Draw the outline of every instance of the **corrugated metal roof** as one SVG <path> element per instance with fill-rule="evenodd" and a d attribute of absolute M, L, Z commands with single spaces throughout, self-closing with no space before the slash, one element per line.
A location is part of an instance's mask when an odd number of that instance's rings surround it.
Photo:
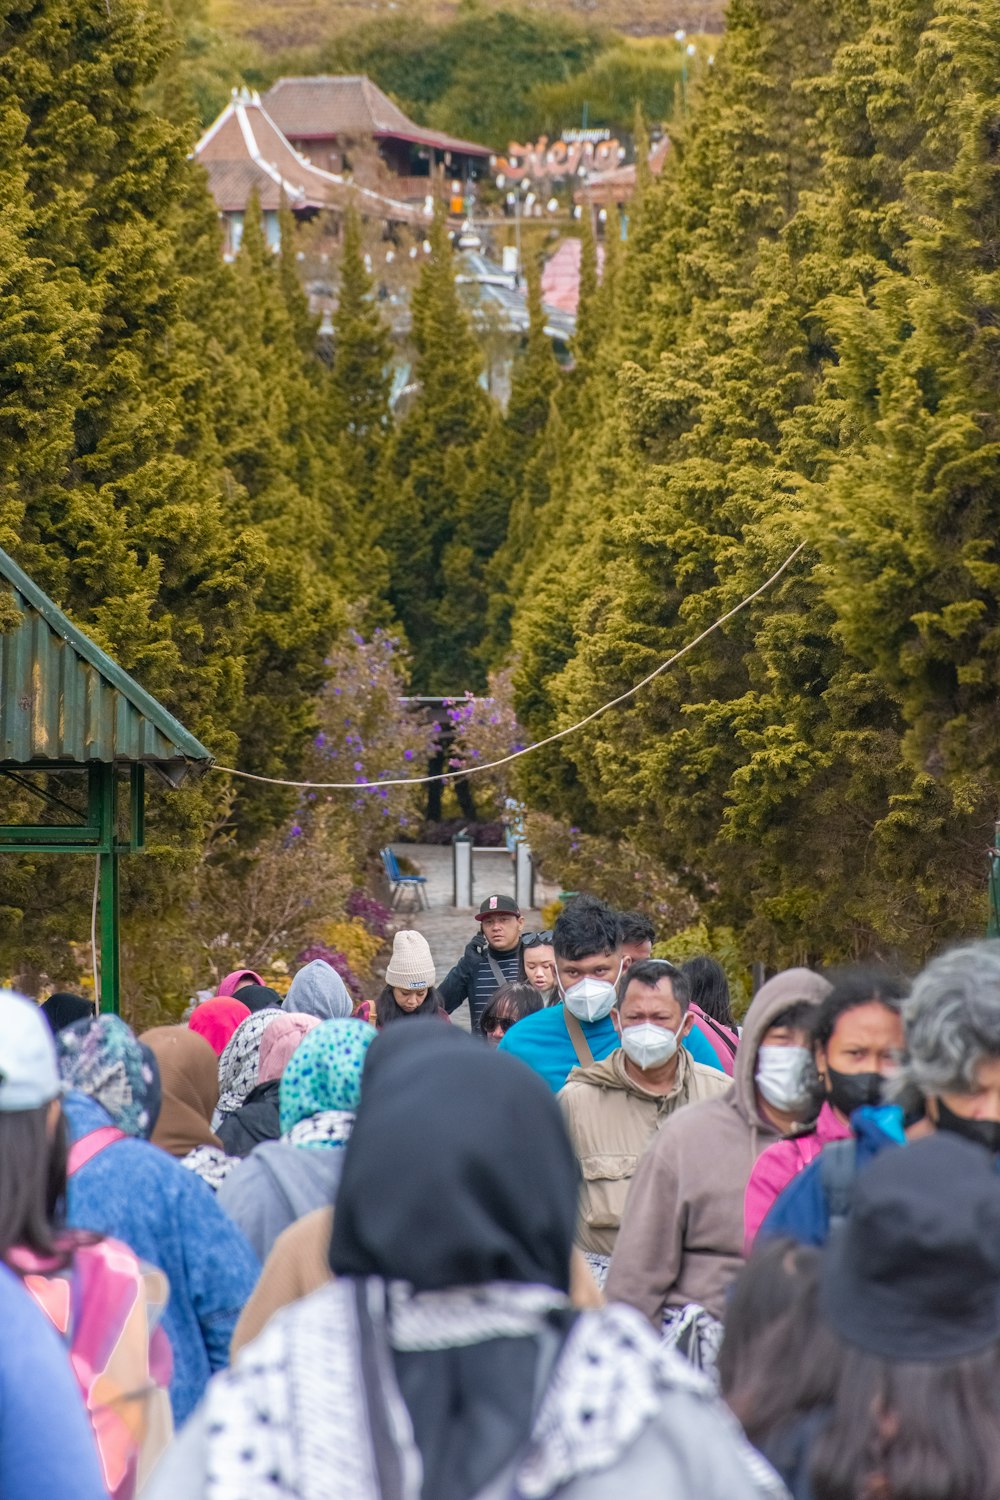
<path fill-rule="evenodd" d="M 22 622 L 0 636 L 0 766 L 86 765 L 96 762 L 123 764 L 141 763 L 159 770 L 175 786 L 189 774 L 207 771 L 213 755 L 158 702 L 78 629 L 6 553 L 0 550 L 0 581 L 8 583 Z"/>

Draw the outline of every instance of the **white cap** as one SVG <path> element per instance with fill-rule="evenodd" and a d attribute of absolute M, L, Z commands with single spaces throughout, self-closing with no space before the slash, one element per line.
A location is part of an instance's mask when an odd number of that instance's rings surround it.
<path fill-rule="evenodd" d="M 6 1113 L 35 1110 L 49 1103 L 63 1092 L 51 1029 L 41 1011 L 33 1002 L 8 990 L 0 990 L 0 1113 Z"/>
<path fill-rule="evenodd" d="M 435 968 L 430 948 L 424 936 L 415 930 L 405 929 L 397 932 L 394 937 L 392 954 L 386 972 L 386 984 L 402 989 L 422 989 L 434 986 L 436 975 Z"/>

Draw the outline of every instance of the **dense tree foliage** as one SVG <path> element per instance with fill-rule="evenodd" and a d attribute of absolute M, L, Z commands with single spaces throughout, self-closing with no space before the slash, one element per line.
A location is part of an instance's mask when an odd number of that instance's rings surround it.
<path fill-rule="evenodd" d="M 876 951 L 913 960 L 953 933 L 983 928 L 983 853 L 998 803 L 997 698 L 997 243 L 997 11 L 993 0 L 944 0 L 902 10 L 889 1 L 801 7 L 741 0 L 730 7 L 728 34 L 663 179 L 646 189 L 614 291 L 613 326 L 585 314 L 578 339 L 586 379 L 559 399 L 577 415 L 562 431 L 570 482 L 547 512 L 553 549 L 525 582 L 514 616 L 519 711 L 535 735 L 550 731 L 621 692 L 746 595 L 804 538 L 809 547 L 779 584 L 633 701 L 523 767 L 522 786 L 530 800 L 600 834 L 621 829 L 683 878 L 711 919 L 746 934 L 756 955 L 774 962 Z"/>

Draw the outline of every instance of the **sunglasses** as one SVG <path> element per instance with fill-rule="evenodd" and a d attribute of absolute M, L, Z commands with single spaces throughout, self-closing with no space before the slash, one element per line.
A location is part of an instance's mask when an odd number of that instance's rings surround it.
<path fill-rule="evenodd" d="M 481 1026 L 484 1033 L 491 1033 L 498 1030 L 505 1034 L 516 1022 L 518 1018 L 507 1016 L 484 1016 Z"/>
<path fill-rule="evenodd" d="M 528 948 L 542 945 L 551 946 L 553 941 L 553 930 L 546 930 L 544 931 L 537 931 L 524 934 L 522 938 L 522 948 Z"/>

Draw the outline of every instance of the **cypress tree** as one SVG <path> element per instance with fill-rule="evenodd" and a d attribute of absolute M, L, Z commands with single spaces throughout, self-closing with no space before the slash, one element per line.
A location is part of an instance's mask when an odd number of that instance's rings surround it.
<path fill-rule="evenodd" d="M 391 429 L 390 395 L 392 348 L 390 336 L 373 296 L 373 282 L 364 264 L 359 218 L 353 208 L 346 215 L 340 267 L 340 283 L 335 324 L 335 346 L 331 370 L 329 407 L 332 432 L 340 450 L 345 480 L 351 488 L 363 515 L 371 512 L 382 451 Z"/>
<path fill-rule="evenodd" d="M 412 654 L 415 691 L 454 693 L 482 679 L 474 655 L 485 623 L 477 602 L 464 609 L 465 572 L 473 553 L 477 518 L 473 488 L 477 447 L 489 429 L 490 401 L 480 384 L 481 360 L 469 319 L 458 298 L 444 212 L 439 212 L 431 232 L 432 249 L 411 300 L 417 395 L 386 449 L 379 486 L 379 510 L 382 544 L 389 561 L 389 599 L 404 629 Z"/>

